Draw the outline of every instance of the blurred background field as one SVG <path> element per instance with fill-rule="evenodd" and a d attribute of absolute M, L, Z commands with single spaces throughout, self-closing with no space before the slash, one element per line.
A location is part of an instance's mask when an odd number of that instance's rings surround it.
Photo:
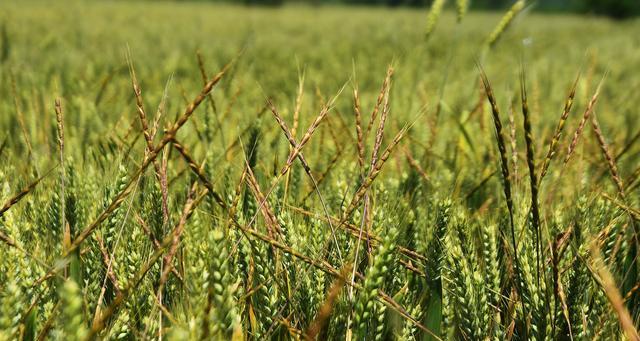
<path fill-rule="evenodd" d="M 130 108 L 129 74 L 124 53 L 129 46 L 148 103 L 157 103 L 169 78 L 174 79 L 169 89 L 169 105 L 181 108 L 182 90 L 191 95 L 201 87 L 195 51 L 201 51 L 211 73 L 244 49 L 244 55 L 224 92 L 215 93 L 224 103 L 234 91 L 241 91 L 236 108 L 240 111 L 262 105 L 265 94 L 283 100 L 292 98 L 296 91 L 298 76 L 303 69 L 309 84 L 307 91 L 313 94 L 316 86 L 326 96 L 351 78 L 355 78 L 368 102 L 390 62 L 396 66 L 394 111 L 402 118 L 425 105 L 434 106 L 443 87 L 443 101 L 451 115 L 459 115 L 476 101 L 477 75 L 474 59 L 481 60 L 506 101 L 517 88 L 515 81 L 522 61 L 535 84 L 542 117 L 555 119 L 566 90 L 579 70 L 589 70 L 597 79 L 608 69 L 610 86 L 604 88 L 605 93 L 616 96 L 603 96 L 602 117 L 621 127 L 627 127 L 635 106 L 630 99 L 640 82 L 631 71 L 640 67 L 640 34 L 640 21 L 615 22 L 604 18 L 587 18 L 575 15 L 553 15 L 529 13 L 519 18 L 492 52 L 484 54 L 484 41 L 503 13 L 473 12 L 458 25 L 453 12 L 446 11 L 429 41 L 424 40 L 425 11 L 407 8 L 323 7 L 286 6 L 281 8 L 246 7 L 195 2 L 186 3 L 164 2 L 68 2 L 21 2 L 4 2 L 2 82 L 3 110 L 11 111 L 10 80 L 14 76 L 29 123 L 43 122 L 36 118 L 51 112 L 54 96 L 65 96 L 73 108 L 85 108 L 99 114 L 103 124 L 91 128 L 106 131 Z M 49 110 L 34 110 L 37 102 Z M 4 115 L 1 121 L 6 125 L 12 116 Z M 343 108 L 350 106 L 349 100 L 337 104 Z M 546 125 L 543 118 L 536 123 Z"/>

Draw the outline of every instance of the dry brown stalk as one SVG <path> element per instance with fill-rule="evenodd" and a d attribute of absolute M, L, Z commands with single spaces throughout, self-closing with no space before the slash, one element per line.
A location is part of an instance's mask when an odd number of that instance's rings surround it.
<path fill-rule="evenodd" d="M 303 155 L 302 152 L 298 152 L 297 158 L 299 159 L 302 164 L 305 171 L 311 180 L 312 180 L 315 192 L 317 193 L 322 205 L 326 215 L 329 216 L 328 209 L 323 197 L 319 191 L 318 183 L 312 173 L 310 168 Z M 298 143 L 295 140 L 285 122 L 279 114 L 273 103 L 269 101 L 271 110 L 275 118 L 289 142 L 291 147 L 295 149 L 298 147 Z M 337 241 L 335 238 L 335 229 L 332 224 L 330 220 L 328 220 L 330 226 L 331 232 L 331 237 L 337 245 Z"/>
<path fill-rule="evenodd" d="M 65 212 L 66 197 L 65 192 L 65 175 L 64 152 L 65 143 L 64 132 L 64 119 L 61 101 L 58 97 L 55 101 L 56 124 L 58 136 L 58 141 L 60 162 L 61 168 L 60 176 L 61 191 L 60 195 L 61 207 L 61 212 Z M 71 237 L 70 232 L 70 227 L 66 223 L 66 214 L 60 214 L 63 239 L 63 251 L 69 245 Z"/>
<path fill-rule="evenodd" d="M 184 159 L 189 167 L 198 177 L 203 184 L 208 190 L 208 194 L 211 195 L 219 206 L 226 210 L 227 209 L 227 205 L 221 196 L 215 190 L 212 183 L 208 180 L 202 168 L 190 154 L 186 147 L 184 145 L 174 138 L 172 141 L 172 145 L 179 153 Z"/>
<path fill-rule="evenodd" d="M 275 106 L 272 101 L 268 98 L 267 102 L 270 109 L 276 121 L 280 127 L 288 141 L 290 143 L 290 147 L 294 149 L 297 147 L 298 143 L 296 142 L 292 132 L 289 128 L 284 120 L 278 112 Z M 306 172 L 310 173 L 310 168 L 307 162 L 300 151 L 297 156 Z"/>
<path fill-rule="evenodd" d="M 170 76 L 165 85 L 162 97 L 156 111 L 156 115 L 154 119 L 153 124 L 151 128 L 151 140 L 154 140 L 157 134 L 160 124 L 161 119 L 165 115 L 166 111 L 166 103 L 168 96 L 168 92 L 172 79 Z"/>
<path fill-rule="evenodd" d="M 107 275 L 111 282 L 115 290 L 116 294 L 120 291 L 117 278 L 111 266 L 111 258 L 108 253 L 105 247 L 102 239 L 100 236 L 96 236 L 96 240 L 98 241 L 98 245 L 102 256 L 103 265 L 107 271 Z M 105 294 L 102 292 L 101 296 Z M 104 286 L 103 289 L 104 291 Z"/>
<path fill-rule="evenodd" d="M 0 232 L 0 240 L 4 242 L 6 244 L 11 247 L 16 247 L 18 246 L 16 242 L 12 239 L 6 235 L 4 233 Z"/>
<path fill-rule="evenodd" d="M 141 90 L 138 83 L 135 71 L 133 64 L 129 55 L 127 57 L 132 86 L 134 92 L 134 96 L 136 100 L 136 107 L 141 125 L 143 134 L 146 142 L 148 151 L 153 151 L 153 142 L 150 130 L 148 123 L 147 117 L 143 102 Z"/>
<path fill-rule="evenodd" d="M 579 74 L 575 80 L 572 86 L 565 102 L 563 111 L 551 141 L 546 155 L 541 168 L 540 175 L 538 180 L 539 184 L 541 183 L 548 170 L 550 163 L 556 152 L 561 136 L 564 127 L 567 120 L 573 104 L 576 92 L 577 85 L 579 80 Z"/>
<path fill-rule="evenodd" d="M 360 103 L 357 86 L 353 91 L 354 103 L 354 108 L 356 124 L 357 143 L 358 157 L 358 161 L 362 174 L 364 174 L 364 156 L 365 152 L 364 145 L 364 140 L 362 128 L 362 115 L 360 109 Z"/>
<path fill-rule="evenodd" d="M 55 105 L 56 119 L 58 134 L 58 139 L 59 147 L 60 151 L 61 163 L 64 169 L 63 161 L 64 155 L 64 119 L 62 107 L 60 98 L 55 99 Z"/>
<path fill-rule="evenodd" d="M 367 139 L 372 128 L 380 108 L 387 92 L 387 88 L 389 85 L 392 76 L 394 72 L 393 67 L 389 65 L 386 76 L 384 80 L 380 91 L 377 98 L 376 103 L 372 112 L 371 117 L 364 135 L 364 139 Z"/>
<path fill-rule="evenodd" d="M 357 207 L 372 183 L 381 171 L 384 164 L 390 156 L 392 151 L 408 131 L 412 125 L 407 125 L 399 131 L 390 144 L 386 148 L 375 165 L 371 169 L 368 175 L 354 195 L 354 196 L 344 213 L 339 225 L 342 225 L 350 216 Z"/>
<path fill-rule="evenodd" d="M 40 182 L 42 180 L 52 172 L 57 166 L 55 166 L 33 182 L 12 197 L 8 199 L 0 209 L 0 217 L 2 217 L 10 208 L 16 204 L 34 189 Z"/>
<path fill-rule="evenodd" d="M 267 229 L 270 237 L 281 236 L 281 230 L 278 221 L 273 212 L 266 198 L 261 191 L 258 183 L 253 172 L 247 162 L 246 168 L 247 172 L 246 181 L 259 206 L 259 210 L 262 214 L 265 220 Z"/>
<path fill-rule="evenodd" d="M 299 82 L 297 94 L 295 102 L 295 107 L 293 115 L 293 123 L 291 131 L 291 134 L 295 140 L 299 124 L 299 119 L 302 102 L 303 97 L 304 93 L 304 86 L 305 74 L 303 71 L 299 78 Z"/>
<path fill-rule="evenodd" d="M 431 181 L 429 177 L 425 171 L 416 159 L 412 156 L 410 151 L 408 148 L 404 148 L 404 151 L 408 164 L 416 170 L 425 181 L 429 182 Z"/>
<path fill-rule="evenodd" d="M 296 97 L 294 106 L 293 119 L 293 125 L 290 133 L 293 139 L 295 140 L 299 124 L 300 113 L 304 91 L 304 79 L 305 75 L 303 71 L 299 76 L 298 89 Z M 286 202 L 288 196 L 291 173 L 287 171 L 287 176 L 285 180 L 285 190 L 283 202 L 287 203 Z M 289 151 L 291 152 L 293 149 L 293 145 L 289 145 Z"/>
<path fill-rule="evenodd" d="M 283 175 L 288 171 L 296 157 L 297 157 L 301 150 L 307 143 L 322 121 L 327 115 L 333 107 L 337 98 L 343 90 L 344 85 L 335 96 L 326 104 L 323 107 L 319 114 L 314 120 L 305 133 L 299 142 L 294 148 L 291 152 L 285 165 L 280 173 Z"/>
<path fill-rule="evenodd" d="M 381 146 L 384 133 L 385 123 L 387 119 L 389 111 L 389 96 L 391 84 L 391 76 L 394 70 L 390 67 L 387 77 L 385 81 L 387 83 L 386 87 L 386 91 L 384 97 L 384 102 L 380 119 L 376 134 L 373 148 L 371 158 L 370 171 L 377 162 L 378 153 Z"/>
<path fill-rule="evenodd" d="M 153 233 L 146 223 L 139 214 L 135 213 L 134 217 L 135 219 L 141 227 L 146 235 L 148 236 L 153 245 L 154 249 L 155 250 L 156 250 L 161 247 L 160 242 Z M 181 282 L 184 282 L 183 276 L 174 268 L 176 267 L 172 267 L 171 271 L 176 278 Z"/>
<path fill-rule="evenodd" d="M 602 288 L 617 315 L 621 326 L 627 337 L 631 340 L 636 341 L 640 341 L 640 336 L 637 331 L 634 322 L 627 309 L 621 294 L 616 284 L 613 276 L 604 263 L 597 245 L 597 243 L 593 243 L 591 250 L 592 258 L 592 265 L 595 278 Z"/>
<path fill-rule="evenodd" d="M 207 96 L 209 96 L 215 85 L 218 83 L 231 67 L 235 61 L 234 60 L 224 66 L 221 71 L 216 74 L 212 79 L 207 82 L 201 91 L 192 102 L 189 103 L 189 104 L 183 113 L 173 125 L 165 134 L 163 140 L 168 138 L 173 138 L 177 132 L 189 119 L 196 109 Z"/>
<path fill-rule="evenodd" d="M 154 148 L 153 137 L 153 133 L 149 127 L 146 112 L 144 108 L 143 100 L 141 90 L 139 86 L 132 60 L 131 59 L 130 52 L 128 52 L 127 57 L 134 96 L 136 100 L 136 106 L 138 114 L 146 144 L 146 153 L 152 152 Z M 165 223 L 169 220 L 168 197 L 168 192 L 166 180 L 166 167 L 163 167 L 157 160 L 153 160 L 153 164 L 155 171 L 156 177 L 159 183 L 161 190 L 162 200 L 163 222 Z"/>
<path fill-rule="evenodd" d="M 177 253 L 182 234 L 186 225 L 186 221 L 192 209 L 194 202 L 194 197 L 198 188 L 198 183 L 195 181 L 190 190 L 177 226 L 174 230 L 171 237 L 171 243 L 168 252 L 164 257 L 163 262 L 164 267 L 160 277 L 156 296 L 159 298 L 173 266 L 173 259 Z"/>
<path fill-rule="evenodd" d="M 571 143 L 568 148 L 567 154 L 565 157 L 563 164 L 563 169 L 569 161 L 577 146 L 577 144 L 582 133 L 585 125 L 594 108 L 600 93 L 601 87 L 604 81 L 606 74 L 605 75 L 600 82 L 597 87 L 595 92 L 590 100 L 579 124 L 573 136 Z"/>
<path fill-rule="evenodd" d="M 617 167 L 616 162 L 611 152 L 604 136 L 599 125 L 595 112 L 591 116 L 591 123 L 599 145 L 601 149 L 607 163 L 612 179 L 617 187 L 618 191 L 620 195 L 623 199 L 626 197 L 623 183 Z"/>
<path fill-rule="evenodd" d="M 344 279 L 350 271 L 351 266 L 348 264 L 340 270 L 341 276 L 335 279 L 323 303 L 319 309 L 314 319 L 304 334 L 305 340 L 315 340 L 326 324 L 331 315 L 334 306 L 345 284 L 345 280 Z"/>
<path fill-rule="evenodd" d="M 515 103 L 511 102 L 508 113 L 510 129 L 510 134 L 509 134 L 511 153 L 511 159 L 513 170 L 512 179 L 515 187 L 517 187 L 518 181 L 518 161 L 517 138 L 517 128 L 515 122 L 515 113 L 514 104 Z"/>

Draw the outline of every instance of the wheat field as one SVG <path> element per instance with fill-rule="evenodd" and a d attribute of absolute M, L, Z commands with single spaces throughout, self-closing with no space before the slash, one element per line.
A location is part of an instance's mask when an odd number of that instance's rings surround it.
<path fill-rule="evenodd" d="M 468 1 L 435 1 L 431 9 L 322 6 L 246 7 L 202 2 L 38 1 L 0 2 L 0 340 L 290 340 L 529 340 L 639 340 L 640 310 L 640 190 L 640 124 L 639 118 L 640 20 L 616 22 L 597 17 L 537 13 L 523 0 L 500 12 L 467 11 Z"/>

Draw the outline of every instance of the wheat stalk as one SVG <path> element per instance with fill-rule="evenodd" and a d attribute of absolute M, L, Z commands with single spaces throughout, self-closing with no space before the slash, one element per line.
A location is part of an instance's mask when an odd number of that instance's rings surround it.
<path fill-rule="evenodd" d="M 457 21 L 460 23 L 468 11 L 470 0 L 456 0 L 457 17 Z"/>
<path fill-rule="evenodd" d="M 200 104 L 212 90 L 232 64 L 233 61 L 224 67 L 222 71 L 212 78 L 191 103 L 186 108 L 182 115 L 180 115 L 173 125 L 166 131 L 162 139 L 151 152 L 146 155 L 145 159 L 137 170 L 129 179 L 120 192 L 116 194 L 108 206 L 89 224 L 82 230 L 81 230 L 62 256 L 66 258 L 74 251 L 78 249 L 83 242 L 93 233 L 98 226 L 120 206 L 131 192 L 134 183 L 138 178 L 156 158 L 166 145 L 174 139 L 178 131 L 189 119 Z M 35 283 L 37 283 L 58 273 L 60 268 L 57 266 L 52 268 Z M 5 211 L 0 208 L 0 215 Z"/>
<path fill-rule="evenodd" d="M 525 135 L 526 155 L 530 178 L 531 201 L 532 223 L 536 239 L 536 254 L 537 284 L 540 288 L 540 277 L 541 273 L 540 260 L 543 256 L 542 247 L 539 206 L 538 197 L 538 180 L 536 174 L 534 143 L 531 121 L 527 97 L 525 73 L 522 70 L 521 79 L 521 94 L 523 121 Z"/>
<path fill-rule="evenodd" d="M 67 248 L 70 242 L 71 237 L 69 227 L 66 223 L 66 213 L 65 206 L 66 202 L 65 187 L 65 174 L 64 151 L 65 144 L 64 131 L 64 119 L 61 101 L 58 97 L 55 101 L 56 124 L 58 136 L 59 153 L 61 169 L 60 178 L 61 192 L 60 194 L 61 210 L 64 213 L 60 214 L 63 237 L 63 250 Z"/>
<path fill-rule="evenodd" d="M 285 122 L 279 114 L 274 104 L 270 101 L 270 108 L 272 112 L 274 117 L 281 128 L 286 137 L 289 142 L 291 147 L 295 150 L 301 145 L 296 142 L 292 133 L 288 127 Z M 325 201 L 319 190 L 318 186 L 318 182 L 313 175 L 309 166 L 301 152 L 297 152 L 297 157 L 301 162 L 306 173 L 312 181 L 315 190 L 321 202 L 325 215 L 329 217 L 328 209 Z M 335 236 L 335 229 L 330 220 L 328 220 L 329 225 L 331 230 L 331 237 L 337 246 L 338 244 L 337 240 Z M 337 248 L 340 260 L 342 258 L 341 253 Z"/>
<path fill-rule="evenodd" d="M 366 140 L 370 133 L 374 123 L 376 119 L 381 106 L 387 92 L 387 89 L 391 80 L 394 71 L 391 66 L 389 66 L 384 80 L 382 84 L 381 89 L 376 100 L 376 102 L 372 111 L 370 119 L 368 123 L 367 128 L 364 135 L 364 139 Z"/>
<path fill-rule="evenodd" d="M 27 195 L 33 191 L 37 185 L 53 171 L 57 166 L 55 166 L 40 177 L 28 185 L 19 192 L 7 200 L 0 208 L 0 218 L 10 209 Z"/>
<path fill-rule="evenodd" d="M 385 123 L 387 119 L 389 111 L 389 95 L 391 84 L 391 77 L 393 74 L 393 68 L 389 67 L 385 81 L 386 85 L 385 88 L 386 90 L 384 96 L 384 103 L 382 107 L 382 112 L 380 118 L 379 124 L 377 129 L 373 148 L 371 158 L 370 170 L 377 163 L 377 159 L 379 150 L 381 145 L 384 134 Z"/>
<path fill-rule="evenodd" d="M 362 129 L 362 115 L 360 109 L 360 101 L 357 87 L 355 87 L 353 92 L 354 104 L 354 109 L 356 124 L 357 143 L 358 159 L 358 165 L 359 163 L 361 173 L 364 174 L 364 156 L 365 152 L 364 141 L 364 135 Z"/>
<path fill-rule="evenodd" d="M 432 3 L 427 16 L 426 31 L 425 35 L 428 39 L 430 37 L 434 30 L 441 14 L 443 8 L 446 3 L 446 0 L 434 0 Z"/>
<path fill-rule="evenodd" d="M 572 106 L 574 102 L 574 99 L 579 78 L 579 74 L 575 80 L 572 86 L 565 102 L 564 108 L 559 121 L 556 128 L 548 149 L 547 153 L 545 157 L 540 171 L 539 184 L 541 183 L 548 170 L 550 164 L 552 159 L 555 155 L 560 139 L 561 135 Z"/>
<path fill-rule="evenodd" d="M 146 153 L 152 152 L 154 148 L 153 138 L 154 134 L 149 127 L 146 113 L 143 102 L 141 90 L 138 84 L 137 78 L 129 50 L 127 50 L 127 58 L 131 80 L 132 86 L 136 100 L 136 106 L 142 129 L 142 132 L 147 146 Z M 163 219 L 165 224 L 167 223 L 169 218 L 168 197 L 166 166 L 165 162 L 161 165 L 158 161 L 154 159 L 153 164 L 156 176 L 161 189 L 162 197 Z M 156 117 L 160 117 L 159 113 Z"/>
<path fill-rule="evenodd" d="M 606 161 L 612 178 L 616 186 L 621 197 L 624 198 L 626 197 L 623 183 L 614 157 L 610 150 L 603 133 L 598 122 L 595 112 L 593 112 L 591 116 L 591 122 L 593 130 Z"/>
<path fill-rule="evenodd" d="M 510 25 L 515 17 L 524 9 L 526 1 L 524 0 L 518 0 L 512 5 L 507 13 L 503 16 L 498 24 L 494 29 L 485 42 L 485 45 L 491 48 L 494 46 Z"/>
<path fill-rule="evenodd" d="M 520 268 L 517 249 L 516 236 L 514 224 L 514 212 L 510 178 L 506 150 L 505 139 L 502 130 L 502 124 L 500 119 L 500 115 L 496 99 L 486 74 L 478 63 L 478 66 L 487 97 L 490 103 L 492 111 L 492 115 L 495 129 L 495 136 L 499 151 L 501 169 L 503 180 L 503 186 L 507 207 L 509 213 L 513 252 L 514 252 L 514 266 L 517 286 L 519 293 L 523 293 L 521 284 L 522 272 Z M 525 321 L 527 318 L 527 312 L 523 300 L 521 300 L 522 308 Z"/>

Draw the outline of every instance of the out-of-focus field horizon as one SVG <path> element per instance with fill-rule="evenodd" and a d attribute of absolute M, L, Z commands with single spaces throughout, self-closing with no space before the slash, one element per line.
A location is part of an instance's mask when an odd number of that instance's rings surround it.
<path fill-rule="evenodd" d="M 518 87 L 513 82 L 523 62 L 533 78 L 541 85 L 542 97 L 557 104 L 563 102 L 564 90 L 581 68 L 594 67 L 600 76 L 608 69 L 611 83 L 621 83 L 628 89 L 638 88 L 640 82 L 628 71 L 640 66 L 636 53 L 640 37 L 629 33 L 640 31 L 640 20 L 620 22 L 580 15 L 526 14 L 526 20 L 518 18 L 492 54 L 484 55 L 483 43 L 501 17 L 502 12 L 472 12 L 462 24 L 456 24 L 454 11 L 445 11 L 429 42 L 424 40 L 425 12 L 417 9 L 331 6 L 313 7 L 295 5 L 273 8 L 251 7 L 200 2 L 132 2 L 60 2 L 43 4 L 36 1 L 4 4 L 4 28 L 9 40 L 8 60 L 3 63 L 3 93 L 7 94 L 12 72 L 21 91 L 42 90 L 41 96 L 66 95 L 77 98 L 101 96 L 99 108 L 116 108 L 118 113 L 129 105 L 127 98 L 119 95 L 128 91 L 129 76 L 125 54 L 129 48 L 148 101 L 157 103 L 169 78 L 173 77 L 175 86 L 169 88 L 172 97 L 180 96 L 180 87 L 190 94 L 200 87 L 195 51 L 201 51 L 211 69 L 219 68 L 242 50 L 244 55 L 237 70 L 244 94 L 240 99 L 261 103 L 265 95 L 286 98 L 294 95 L 297 86 L 282 86 L 296 83 L 302 69 L 308 79 L 325 94 L 334 91 L 355 75 L 361 89 L 373 92 L 379 85 L 379 77 L 390 63 L 396 67 L 396 87 L 403 90 L 396 102 L 411 103 L 419 91 L 437 95 L 445 76 L 447 82 L 443 99 L 452 104 L 474 91 L 477 80 L 475 61 L 481 61 L 489 74 L 494 73 L 497 88 L 514 92 Z M 629 102 L 624 92 L 613 98 L 604 95 L 603 101 L 615 100 Z M 625 117 L 618 111 L 628 109 L 616 104 L 617 117 Z M 42 89 L 42 80 L 51 87 Z M 52 107 L 51 99 L 45 105 Z"/>
<path fill-rule="evenodd" d="M 15 67 L 25 67 L 27 72 L 50 73 L 53 67 L 65 66 L 77 71 L 68 76 L 80 77 L 90 68 L 112 67 L 118 60 L 124 65 L 123 52 L 128 44 L 135 58 L 139 55 L 153 64 L 139 62 L 139 72 L 158 71 L 181 73 L 197 66 L 190 62 L 196 49 L 227 62 L 244 45 L 252 57 L 265 53 L 261 58 L 247 58 L 252 65 L 267 64 L 280 67 L 292 80 L 297 78 L 296 63 L 312 72 L 321 64 L 324 68 L 341 68 L 343 77 L 351 71 L 350 65 L 353 60 L 357 69 L 383 68 L 395 58 L 400 64 L 406 58 L 425 58 L 424 64 L 442 62 L 441 54 L 452 50 L 466 52 L 463 56 L 453 54 L 455 62 L 462 60 L 471 69 L 470 58 L 479 58 L 483 42 L 500 19 L 502 12 L 473 12 L 461 25 L 456 25 L 454 11 L 446 11 L 428 43 L 424 38 L 425 14 L 423 9 L 340 6 L 313 7 L 298 5 L 270 8 L 203 3 L 147 2 L 120 3 L 116 2 L 60 2 L 44 4 L 27 0 L 18 4 L 10 2 L 3 3 L 3 24 L 10 35 L 11 57 Z M 575 73 L 569 66 L 580 67 L 591 50 L 602 61 L 612 60 L 613 56 L 625 58 L 633 52 L 639 38 L 632 34 L 640 24 L 638 20 L 618 22 L 609 19 L 578 15 L 528 13 L 525 19 L 517 19 L 496 52 L 487 60 L 489 69 L 493 60 L 498 64 L 509 61 L 517 66 L 520 62 L 518 53 L 525 55 L 528 63 L 550 63 L 546 56 L 555 56 L 557 70 L 566 69 L 569 76 Z M 617 72 L 616 67 L 625 63 L 611 63 L 612 72 Z M 260 81 L 264 83 L 270 77 L 265 73 Z M 561 65 L 570 60 L 574 65 Z M 274 64 L 270 57 L 279 57 Z M 316 43 L 310 49 L 309 41 Z M 329 34 L 340 32 L 338 37 Z"/>
<path fill-rule="evenodd" d="M 498 11 L 461 11 L 452 0 L 440 15 L 423 8 L 288 4 L 280 7 L 257 7 L 201 2 L 1 1 L 0 7 L 0 339 L 258 339 L 434 340 L 441 339 L 634 339 L 640 316 L 638 202 L 640 139 L 639 105 L 640 19 L 620 21 L 590 15 L 538 13 L 521 0 Z"/>

